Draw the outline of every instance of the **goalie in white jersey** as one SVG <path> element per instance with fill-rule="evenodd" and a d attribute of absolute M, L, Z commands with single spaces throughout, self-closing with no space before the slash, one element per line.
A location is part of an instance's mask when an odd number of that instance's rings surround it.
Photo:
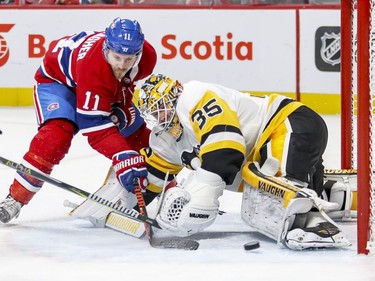
<path fill-rule="evenodd" d="M 233 191 L 244 191 L 242 216 L 245 221 L 260 232 L 293 249 L 316 247 L 335 247 L 348 246 L 349 243 L 336 224 L 325 215 L 324 209 L 337 208 L 335 204 L 318 199 L 322 192 L 324 168 L 322 156 L 326 147 L 328 135 L 324 120 L 315 112 L 301 103 L 283 96 L 275 94 L 268 97 L 257 97 L 218 85 L 194 81 L 183 84 L 162 74 L 154 74 L 147 79 L 139 91 L 139 108 L 146 121 L 153 126 L 150 138 L 150 147 L 141 152 L 146 158 L 149 184 L 147 190 L 156 193 L 161 192 L 165 177 L 169 173 L 170 188 L 166 191 L 157 220 L 161 227 L 179 236 L 187 236 L 202 230 L 212 224 L 218 214 L 220 197 L 225 189 Z M 264 174 L 283 181 L 261 184 L 262 179 L 253 179 Z M 177 182 L 173 179 L 178 173 Z"/>

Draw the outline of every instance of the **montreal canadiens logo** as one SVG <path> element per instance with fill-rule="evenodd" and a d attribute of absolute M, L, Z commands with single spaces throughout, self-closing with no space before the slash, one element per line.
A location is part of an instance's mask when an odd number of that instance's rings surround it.
<path fill-rule="evenodd" d="M 10 53 L 9 48 L 5 39 L 1 34 L 2 33 L 6 33 L 10 31 L 13 28 L 14 24 L 0 24 L 0 66 L 1 68 L 4 64 L 5 65 L 9 58 Z"/>
<path fill-rule="evenodd" d="M 49 105 L 48 105 L 47 109 L 48 111 L 52 111 L 58 109 L 59 107 L 59 103 L 53 103 Z"/>
<path fill-rule="evenodd" d="M 3 37 L 3 36 L 0 35 L 0 67 L 4 65 L 8 61 L 9 57 L 9 49 L 7 45 L 7 43 Z"/>

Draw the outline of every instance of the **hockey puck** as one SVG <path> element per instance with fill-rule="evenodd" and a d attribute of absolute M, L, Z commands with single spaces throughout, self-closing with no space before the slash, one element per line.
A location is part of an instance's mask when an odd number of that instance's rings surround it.
<path fill-rule="evenodd" d="M 261 246 L 260 245 L 258 241 L 253 241 L 249 242 L 245 244 L 244 245 L 244 249 L 248 251 L 248 250 L 252 250 L 257 249 Z"/>
<path fill-rule="evenodd" d="M 0 135 L 3 133 L 0 129 Z"/>

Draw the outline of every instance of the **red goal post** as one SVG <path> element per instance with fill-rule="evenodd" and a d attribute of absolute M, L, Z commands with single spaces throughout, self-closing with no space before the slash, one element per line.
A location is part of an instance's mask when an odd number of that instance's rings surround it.
<path fill-rule="evenodd" d="M 342 168 L 358 168 L 358 218 L 357 225 L 358 253 L 365 254 L 375 250 L 375 178 L 374 174 L 375 166 L 375 92 L 375 0 L 341 0 L 341 106 L 341 130 L 342 136 L 341 157 Z"/>

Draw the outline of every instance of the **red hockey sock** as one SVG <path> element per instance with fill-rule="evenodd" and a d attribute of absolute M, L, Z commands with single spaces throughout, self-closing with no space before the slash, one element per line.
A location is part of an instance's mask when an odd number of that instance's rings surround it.
<path fill-rule="evenodd" d="M 25 166 L 42 172 L 46 174 L 50 174 L 54 166 L 60 163 L 69 150 L 74 133 L 75 128 L 73 124 L 67 121 L 59 119 L 49 121 L 42 126 L 31 142 L 29 151 L 24 156 L 22 163 Z M 16 200 L 24 204 L 28 204 L 37 191 L 38 193 L 44 182 L 22 173 L 17 172 L 13 183 L 10 188 L 10 195 Z"/>

